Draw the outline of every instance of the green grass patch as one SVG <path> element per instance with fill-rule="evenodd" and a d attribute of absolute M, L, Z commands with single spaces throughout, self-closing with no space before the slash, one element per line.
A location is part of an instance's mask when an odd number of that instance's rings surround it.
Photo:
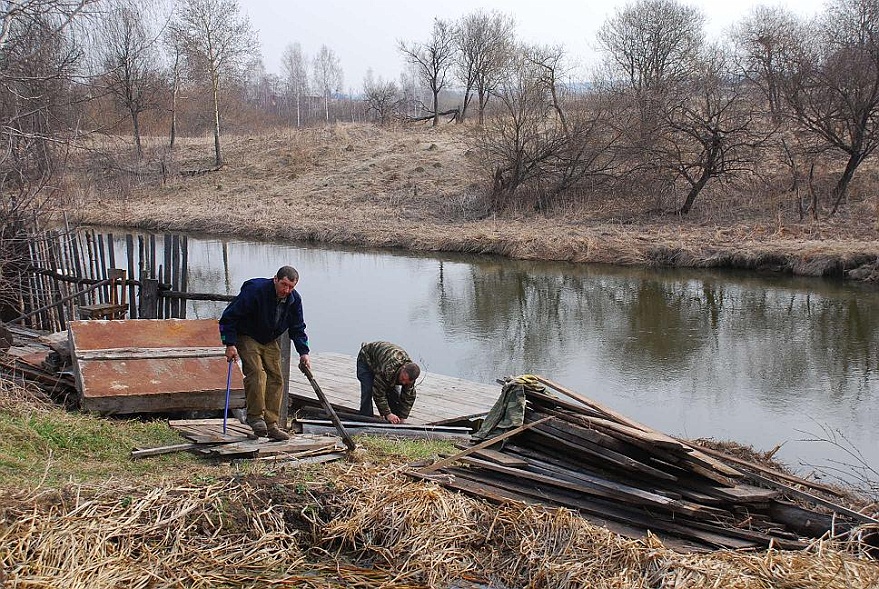
<path fill-rule="evenodd" d="M 131 461 L 130 451 L 136 447 L 145 448 L 180 443 L 185 441 L 163 421 L 122 420 L 68 412 L 60 408 L 46 410 L 0 411 L 0 485 L 39 484 L 55 486 L 69 481 L 86 482 L 105 479 L 109 477 L 148 476 L 160 477 L 174 469 L 198 467 L 198 459 L 186 452 Z"/>
<path fill-rule="evenodd" d="M 450 440 L 415 440 L 362 435 L 358 436 L 358 440 L 374 459 L 383 460 L 412 462 L 436 457 L 440 455 L 456 454 L 458 451 Z"/>

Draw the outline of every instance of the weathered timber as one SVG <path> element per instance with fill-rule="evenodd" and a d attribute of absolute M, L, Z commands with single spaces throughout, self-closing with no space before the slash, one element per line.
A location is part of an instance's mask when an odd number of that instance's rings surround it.
<path fill-rule="evenodd" d="M 169 358 L 201 358 L 224 357 L 226 348 L 217 346 L 208 347 L 168 347 L 146 348 L 121 348 L 94 350 L 85 350 L 78 352 L 77 357 L 81 360 L 127 360 Z"/>
<path fill-rule="evenodd" d="M 683 442 L 653 429 L 621 414 L 603 405 L 570 390 L 541 376 L 535 375 L 538 381 L 551 388 L 599 412 L 611 420 L 638 430 L 658 436 L 679 443 Z M 742 477 L 741 472 L 721 462 L 706 455 L 702 454 L 697 450 L 693 449 L 693 454 L 699 457 L 701 461 L 708 462 L 718 472 L 727 477 Z"/>
<path fill-rule="evenodd" d="M 832 516 L 811 511 L 789 502 L 775 500 L 770 503 L 769 513 L 772 519 L 780 523 L 802 535 L 819 538 L 828 533 L 834 533 L 846 532 L 852 529 L 853 525 L 841 520 L 837 520 Z"/>
<path fill-rule="evenodd" d="M 760 484 L 779 490 L 784 494 L 798 498 L 829 509 L 838 514 L 841 514 L 865 524 L 875 524 L 879 525 L 879 520 L 837 504 L 822 498 L 778 482 L 758 474 L 757 473 L 745 472 L 745 476 Z"/>
<path fill-rule="evenodd" d="M 839 497 L 844 497 L 844 493 L 832 487 L 814 481 L 810 481 L 796 476 L 781 472 L 775 469 L 768 468 L 752 461 L 745 460 L 727 453 L 710 448 L 703 445 L 699 445 L 700 450 L 719 459 L 731 462 L 735 464 L 763 474 L 781 479 L 790 483 L 795 484 L 830 494 Z"/>
<path fill-rule="evenodd" d="M 641 538 L 649 531 L 669 534 L 695 542 L 703 549 L 714 548 L 747 549 L 759 548 L 760 544 L 721 534 L 699 530 L 665 519 L 661 519 L 640 507 L 627 505 L 595 497 L 591 497 L 558 488 L 554 489 L 535 485 L 521 479 L 512 477 L 496 478 L 485 480 L 474 476 L 471 469 L 462 469 L 452 468 L 448 470 L 457 477 L 451 484 L 461 478 L 472 478 L 484 485 L 492 485 L 504 490 L 504 493 L 514 492 L 530 497 L 536 501 L 576 510 L 598 525 L 607 525 L 608 520 L 630 527 L 632 531 L 629 537 Z M 669 537 L 664 534 L 663 541 Z"/>
<path fill-rule="evenodd" d="M 488 470 L 492 470 L 543 484 L 566 489 L 590 495 L 618 500 L 639 505 L 647 505 L 667 507 L 674 503 L 674 500 L 657 494 L 599 479 L 593 481 L 580 483 L 520 469 L 511 468 L 491 462 L 467 456 L 458 459 L 464 462 Z"/>
<path fill-rule="evenodd" d="M 427 474 L 454 463 L 461 458 L 484 448 L 487 448 L 529 429 L 552 419 L 550 416 L 546 418 L 512 429 L 495 437 L 477 444 L 453 456 L 438 461 L 418 470 L 423 474 Z"/>
<path fill-rule="evenodd" d="M 528 462 L 524 459 L 509 455 L 503 452 L 490 449 L 482 449 L 472 454 L 472 456 L 497 463 L 512 468 L 524 468 L 528 466 Z M 467 446 L 460 444 L 456 444 L 455 447 L 461 450 L 467 449 Z"/>
<path fill-rule="evenodd" d="M 568 448 L 572 452 L 581 452 L 604 462 L 606 467 L 616 467 L 623 470 L 634 470 L 652 477 L 667 480 L 676 480 L 675 476 L 637 461 L 623 454 L 591 443 L 581 438 L 577 440 L 571 440 L 571 433 L 544 426 L 545 427 L 535 427 L 533 431 Z"/>
<path fill-rule="evenodd" d="M 379 437 L 431 440 L 456 440 L 469 439 L 469 434 L 457 432 L 446 432 L 438 430 L 431 430 L 400 428 L 392 430 L 374 427 L 368 423 L 360 426 L 353 426 L 346 428 L 350 435 L 367 435 Z M 326 425 L 302 424 L 302 433 L 311 434 L 337 434 L 338 430 L 331 424 Z"/>
<path fill-rule="evenodd" d="M 342 425 L 354 428 L 367 426 L 378 429 L 394 430 L 403 429 L 416 431 L 439 432 L 465 434 L 472 432 L 470 428 L 459 426 L 441 426 L 433 424 L 415 425 L 417 424 L 393 424 L 383 421 L 376 423 L 345 420 L 341 420 Z M 313 419 L 296 419 L 297 422 L 302 424 L 325 425 L 332 425 L 332 421 Z"/>
<path fill-rule="evenodd" d="M 135 449 L 131 451 L 130 456 L 132 459 L 136 459 L 161 455 L 173 453 L 190 450 L 199 447 L 199 443 L 182 443 L 184 444 L 179 444 L 143 449 Z"/>

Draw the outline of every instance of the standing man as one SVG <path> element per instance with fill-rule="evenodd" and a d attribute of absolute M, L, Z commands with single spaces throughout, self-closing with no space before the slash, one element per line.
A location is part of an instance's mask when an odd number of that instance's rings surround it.
<path fill-rule="evenodd" d="M 361 384 L 361 394 L 360 415 L 373 416 L 373 401 L 384 419 L 393 424 L 401 424 L 408 417 L 416 399 L 416 392 L 414 384 L 420 373 L 419 367 L 402 348 L 384 340 L 362 344 L 357 360 L 357 377 Z M 401 390 L 397 392 L 396 385 L 401 385 Z"/>
<path fill-rule="evenodd" d="M 267 437 L 275 441 L 289 440 L 289 435 L 278 426 L 285 379 L 289 379 L 289 374 L 282 373 L 280 348 L 277 338 L 287 330 L 300 359 L 298 365 L 310 368 L 309 349 L 300 294 L 295 289 L 299 279 L 298 271 L 290 266 L 282 266 L 274 278 L 254 278 L 243 283 L 239 294 L 225 309 L 219 321 L 221 339 L 226 346 L 225 356 L 228 362 L 242 358 L 247 415 L 246 423 L 252 428 L 254 437 Z"/>

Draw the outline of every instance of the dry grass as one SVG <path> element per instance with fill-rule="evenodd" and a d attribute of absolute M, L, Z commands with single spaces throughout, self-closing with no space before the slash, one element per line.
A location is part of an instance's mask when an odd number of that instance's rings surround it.
<path fill-rule="evenodd" d="M 446 587 L 463 579 L 498 587 L 613 588 L 651 587 L 757 589 L 772 587 L 868 589 L 879 583 L 879 564 L 821 540 L 802 552 L 767 551 L 758 553 L 725 551 L 685 555 L 667 549 L 656 537 L 630 541 L 589 523 L 566 510 L 550 510 L 513 503 L 497 507 L 423 482 L 411 482 L 396 467 L 373 467 L 352 463 L 317 469 L 307 478 L 275 470 L 228 480 L 197 484 L 175 481 L 149 488 L 130 485 L 70 486 L 58 491 L 24 490 L 2 493 L 0 515 L 0 562 L 7 586 L 36 588 L 187 587 Z"/>
<path fill-rule="evenodd" d="M 497 254 L 515 258 L 611 263 L 719 267 L 771 268 L 807 275 L 841 275 L 843 271 L 875 262 L 879 244 L 875 206 L 867 189 L 855 182 L 852 201 L 839 216 L 814 222 L 797 220 L 788 196 L 749 197 L 720 188 L 704 197 L 689 218 L 644 212 L 644 197 L 609 196 L 599 202 L 596 195 L 575 199 L 546 216 L 529 211 L 511 212 L 499 217 L 479 215 L 485 183 L 472 154 L 467 129 L 446 128 L 381 129 L 368 126 L 338 125 L 322 129 L 288 130 L 257 136 L 224 138 L 225 168 L 192 176 L 170 175 L 165 183 L 145 177 L 135 184 L 112 180 L 97 188 L 81 184 L 72 214 L 82 222 L 291 241 Z M 184 139 L 172 157 L 174 170 L 205 170 L 211 166 L 211 140 Z"/>

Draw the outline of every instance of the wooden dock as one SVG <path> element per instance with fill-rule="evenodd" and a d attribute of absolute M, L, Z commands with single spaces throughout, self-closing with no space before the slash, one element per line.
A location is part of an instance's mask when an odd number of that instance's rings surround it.
<path fill-rule="evenodd" d="M 449 421 L 468 416 L 487 413 L 501 393 L 501 386 L 497 384 L 485 384 L 429 372 L 423 371 L 416 384 L 417 399 L 407 423 L 418 425 Z M 356 357 L 344 354 L 324 352 L 311 354 L 312 374 L 334 409 L 357 414 L 360 401 L 360 384 L 356 377 Z M 291 363 L 290 380 L 290 395 L 292 403 L 303 402 L 313 405 L 317 400 L 315 393 L 305 376 L 298 370 L 295 357 Z"/>

